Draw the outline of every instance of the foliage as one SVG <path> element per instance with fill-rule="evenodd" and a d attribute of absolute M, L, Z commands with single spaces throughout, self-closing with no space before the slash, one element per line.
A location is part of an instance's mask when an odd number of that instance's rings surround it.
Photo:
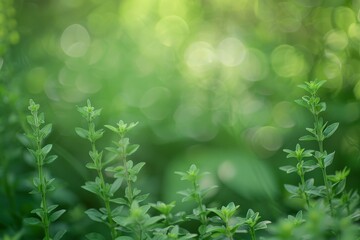
<path fill-rule="evenodd" d="M 175 201 L 168 204 L 159 201 L 155 203 L 147 203 L 149 194 L 141 194 L 141 190 L 136 187 L 140 171 L 146 163 L 142 162 L 136 163 L 128 158 L 138 150 L 139 145 L 131 144 L 127 135 L 138 123 L 128 124 L 121 120 L 115 126 L 105 125 L 117 138 L 111 146 L 105 148 L 109 154 L 105 155 L 103 150 L 98 150 L 97 141 L 103 137 L 105 130 L 96 128 L 95 122 L 101 114 L 101 109 L 95 109 L 88 99 L 86 105 L 77 109 L 87 123 L 87 129 L 78 127 L 74 130 L 80 137 L 89 141 L 91 148 L 89 152 L 91 162 L 86 164 L 86 168 L 96 171 L 95 181 L 88 181 L 81 187 L 93 194 L 97 195 L 104 205 L 98 209 L 91 208 L 83 212 L 92 220 L 105 224 L 108 228 L 108 236 L 93 232 L 86 235 L 86 239 L 93 240 L 106 239 L 110 237 L 114 240 L 141 239 L 239 239 L 246 234 L 253 240 L 257 239 L 256 232 L 267 228 L 271 222 L 267 220 L 260 221 L 260 214 L 249 209 L 244 217 L 238 215 L 240 206 L 232 202 L 219 208 L 207 206 L 205 196 L 217 186 L 201 187 L 200 180 L 204 175 L 194 163 L 186 172 L 174 172 L 181 176 L 181 180 L 187 182 L 191 187 L 178 192 L 183 196 L 182 202 L 191 202 L 195 205 L 190 213 L 182 212 L 174 212 L 176 205 Z M 360 220 L 359 197 L 356 191 L 346 191 L 346 178 L 351 171 L 347 168 L 329 176 L 327 169 L 333 162 L 335 152 L 328 154 L 324 147 L 324 140 L 332 136 L 340 124 L 336 123 L 329 124 L 319 115 L 326 110 L 326 104 L 319 99 L 318 92 L 325 81 L 312 81 L 300 86 L 309 93 L 296 102 L 310 111 L 314 118 L 314 127 L 305 129 L 312 134 L 301 137 L 300 141 L 316 141 L 318 149 L 306 149 L 297 144 L 294 150 L 285 149 L 288 158 L 295 158 L 296 166 L 288 165 L 279 168 L 289 174 L 296 172 L 300 179 L 298 186 L 285 184 L 285 188 L 290 194 L 290 198 L 300 198 L 303 202 L 303 208 L 294 216 L 289 215 L 288 218 L 279 219 L 275 224 L 271 224 L 269 239 L 353 239 L 359 236 L 360 229 L 356 221 Z M 26 218 L 25 223 L 42 226 L 45 240 L 60 239 L 66 231 L 62 229 L 50 238 L 50 224 L 58 219 L 66 210 L 55 210 L 59 205 L 49 205 L 48 193 L 55 190 L 54 181 L 44 167 L 56 160 L 57 155 L 49 155 L 53 144 L 44 145 L 44 141 L 52 131 L 52 124 L 45 124 L 44 114 L 39 112 L 40 105 L 30 99 L 29 106 L 30 114 L 26 118 L 30 128 L 26 135 L 28 142 L 28 149 L 36 163 L 38 176 L 33 178 L 34 189 L 32 193 L 41 195 L 40 207 L 30 211 L 37 217 Z M 316 186 L 314 178 L 308 178 L 308 174 L 320 168 L 323 178 L 323 185 Z M 193 232 L 185 226 L 185 222 L 197 227 L 197 232 Z M 19 232 L 15 239 L 21 236 Z M 157 213 L 151 212 L 153 208 Z"/>
<path fill-rule="evenodd" d="M 315 231 L 313 230 L 308 233 L 304 237 L 298 232 L 294 235 L 285 232 L 284 236 L 293 238 L 295 236 L 300 239 L 308 237 L 315 239 L 335 239 L 339 238 L 344 239 L 353 239 L 359 232 L 359 226 L 355 225 L 354 222 L 360 219 L 359 196 L 357 192 L 346 190 L 346 179 L 350 172 L 348 168 L 338 171 L 333 175 L 329 175 L 327 172 L 328 167 L 333 163 L 335 152 L 329 153 L 324 149 L 324 140 L 332 136 L 340 124 L 338 123 L 327 124 L 319 114 L 326 110 L 326 106 L 325 102 L 321 102 L 318 92 L 321 87 L 326 81 L 312 81 L 298 86 L 305 90 L 309 95 L 304 96 L 295 102 L 310 111 L 314 118 L 314 127 L 305 129 L 312 134 L 299 137 L 299 141 L 314 141 L 319 145 L 317 149 L 306 149 L 297 144 L 295 150 L 284 149 L 284 152 L 288 153 L 287 158 L 295 158 L 297 162 L 296 166 L 289 165 L 279 168 L 289 174 L 295 172 L 300 176 L 300 182 L 298 186 L 286 184 L 285 188 L 290 193 L 290 197 L 303 199 L 305 203 L 305 210 L 307 210 L 307 219 L 303 221 L 301 212 L 295 217 L 290 217 L 288 224 L 294 227 L 298 227 L 303 231 L 310 226 L 317 226 L 319 221 L 323 221 L 323 226 Z M 320 168 L 323 179 L 323 185 L 315 186 L 315 182 L 314 178 L 305 179 L 305 173 L 307 174 Z M 340 228 L 338 227 L 341 222 L 345 225 Z M 296 229 L 292 231 L 300 231 Z"/>
<path fill-rule="evenodd" d="M 32 99 L 30 99 L 28 108 L 31 114 L 26 117 L 27 121 L 30 126 L 32 131 L 27 133 L 26 135 L 30 143 L 28 149 L 36 163 L 38 176 L 33 178 L 33 182 L 34 190 L 29 193 L 38 194 L 41 196 L 40 208 L 33 209 L 31 212 L 37 216 L 25 219 L 26 223 L 33 225 L 38 225 L 42 227 L 44 232 L 44 239 L 47 240 L 53 239 L 54 240 L 60 240 L 67 230 L 58 231 L 52 238 L 50 234 L 50 227 L 51 223 L 56 221 L 65 211 L 64 209 L 54 211 L 59 205 L 49 205 L 47 197 L 48 193 L 55 190 L 54 181 L 56 179 L 47 177 L 45 171 L 44 166 L 50 164 L 57 159 L 57 155 L 49 155 L 52 148 L 52 144 L 44 145 L 44 140 L 50 133 L 52 129 L 52 124 L 46 124 L 44 127 L 45 121 L 44 114 L 38 112 L 40 105 L 35 103 Z"/>
<path fill-rule="evenodd" d="M 336 229 L 341 238 L 356 239 L 358 223 L 343 217 L 348 210 L 355 209 L 360 171 L 359 83 L 360 4 L 356 1 L 330 0 L 234 1 L 170 0 L 107 0 L 75 0 L 53 1 L 31 0 L 1 0 L 0 5 L 0 210 L 0 239 L 42 239 L 42 228 L 25 225 L 23 219 L 40 204 L 40 195 L 29 195 L 36 163 L 30 153 L 21 144 L 29 145 L 22 133 L 32 131 L 24 115 L 26 102 L 31 98 L 40 104 L 48 122 L 54 124 L 45 144 L 52 143 L 51 155 L 55 154 L 62 158 L 43 168 L 48 180 L 53 176 L 56 190 L 46 195 L 49 205 L 56 203 L 68 211 L 49 227 L 51 233 L 70 228 L 63 239 L 102 238 L 111 239 L 105 201 L 97 194 L 84 190 L 83 186 L 100 178 L 97 170 L 84 167 L 95 163 L 88 153 L 92 151 L 91 141 L 78 138 L 73 126 L 80 126 L 80 116 L 73 108 L 82 105 L 88 99 L 102 107 L 101 116 L 94 119 L 94 132 L 103 128 L 102 135 L 95 143 L 102 164 L 111 161 L 102 170 L 105 186 L 121 185 L 109 199 L 120 199 L 109 203 L 111 209 L 122 208 L 115 226 L 118 237 L 134 237 L 128 232 L 137 227 L 130 218 L 124 227 L 120 223 L 138 208 L 144 218 L 162 216 L 146 230 L 152 237 L 160 239 L 197 239 L 201 229 L 204 236 L 251 239 L 249 225 L 244 222 L 248 208 L 260 213 L 261 220 L 271 220 L 270 231 L 255 231 L 256 238 L 330 238 L 328 229 Z M 296 108 L 292 101 L 305 89 L 293 87 L 310 79 L 328 79 L 317 92 L 328 105 L 326 110 L 318 113 L 318 123 L 323 118 L 324 131 L 311 123 L 311 118 L 304 112 L 309 108 Z M 103 125 L 112 124 L 117 128 L 118 118 L 130 123 L 135 120 L 141 123 L 123 137 L 135 140 L 142 148 L 124 160 L 121 153 L 109 150 L 117 149 L 121 136 Z M 183 195 L 177 193 L 195 190 L 189 181 L 179 181 L 176 171 L 187 171 L 192 164 L 210 174 L 197 176 L 199 193 L 214 185 L 219 186 L 201 196 L 203 214 L 199 215 L 199 201 L 192 198 L 182 203 Z M 125 194 L 125 188 L 142 190 L 139 195 L 150 193 L 144 201 L 131 204 Z M 138 173 L 129 178 L 131 187 L 122 175 L 142 161 L 147 163 Z M 85 214 L 94 210 L 101 213 L 102 223 L 94 221 Z M 282 147 L 301 155 L 284 159 Z M 314 156 L 322 139 L 325 156 Z M 205 214 L 209 228 L 201 228 L 201 217 Z M 328 126 L 336 127 L 338 122 L 340 131 L 324 132 Z M 123 172 L 108 171 L 108 167 L 123 168 Z M 226 223 L 225 211 L 235 212 Z M 87 119 L 80 127 L 89 132 Z M 286 165 L 283 169 L 292 174 L 284 174 L 276 168 Z M 314 140 L 296 141 L 302 135 Z M 305 125 L 313 132 L 301 133 Z M 313 97 L 308 91 L 306 101 Z"/>

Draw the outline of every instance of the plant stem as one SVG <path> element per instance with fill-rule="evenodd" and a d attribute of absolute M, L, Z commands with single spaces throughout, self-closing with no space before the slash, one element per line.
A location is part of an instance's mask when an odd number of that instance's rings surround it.
<path fill-rule="evenodd" d="M 305 196 L 306 203 L 308 208 L 310 207 L 310 204 L 309 197 L 305 190 L 303 192 Z M 305 189 L 305 183 L 303 171 L 301 175 L 300 174 L 301 182 L 302 185 Z"/>
<path fill-rule="evenodd" d="M 206 225 L 208 220 L 207 221 L 206 213 L 206 209 L 204 209 L 204 206 L 202 202 L 202 198 L 200 194 L 200 193 L 196 195 L 197 200 L 201 213 L 200 212 L 201 222 L 202 224 Z M 199 191 L 199 186 L 196 180 L 194 180 L 193 184 L 195 192 L 198 193 Z"/>
<path fill-rule="evenodd" d="M 95 165 L 98 166 L 97 170 L 99 178 L 100 178 L 100 187 L 102 196 L 101 196 L 104 202 L 107 213 L 108 222 L 111 234 L 111 236 L 112 240 L 115 240 L 117 236 L 117 232 L 115 228 L 115 225 L 113 220 L 111 207 L 110 204 L 109 196 L 104 192 L 105 188 L 105 182 L 104 177 L 102 171 L 102 166 L 101 159 L 102 158 L 98 157 L 97 161 L 100 161 Z M 97 152 L 95 141 L 91 141 L 92 150 L 94 153 Z M 90 132 L 90 128 L 89 126 L 89 130 Z M 90 126 L 90 121 L 89 124 Z"/>
<path fill-rule="evenodd" d="M 332 191 L 330 185 L 329 187 L 329 182 L 327 177 L 326 168 L 324 167 L 325 168 L 321 168 L 323 177 L 323 181 L 324 181 L 327 192 L 327 197 L 330 209 L 331 215 L 334 216 L 334 211 L 332 203 L 331 192 Z"/>
<path fill-rule="evenodd" d="M 332 216 L 334 216 L 334 211 L 332 203 L 332 188 L 329 184 L 328 176 L 327 175 L 326 171 L 326 167 L 324 164 L 324 162 L 322 162 L 322 166 L 321 169 L 323 177 L 323 179 L 326 189 L 327 195 L 327 199 L 329 204 L 331 215 Z M 319 136 L 321 136 L 323 135 L 322 130 L 322 126 L 319 126 L 319 119 L 318 114 L 314 112 L 315 124 L 315 130 L 318 137 L 318 139 L 319 150 L 322 156 L 324 154 L 323 145 L 323 138 L 319 138 Z"/>
<path fill-rule="evenodd" d="M 41 206 L 43 213 L 42 220 L 44 231 L 45 236 L 45 240 L 50 240 L 49 226 L 50 226 L 49 220 L 47 203 L 46 196 L 46 180 L 43 171 L 44 158 L 41 152 L 42 140 L 39 128 L 40 128 L 40 123 L 37 114 L 36 112 L 33 116 L 34 118 L 34 122 L 36 127 L 35 131 L 36 141 L 36 150 L 37 148 L 36 160 L 38 168 L 38 175 L 40 183 L 41 201 Z"/>
<path fill-rule="evenodd" d="M 43 224 L 45 236 L 45 239 L 48 240 L 50 239 L 49 228 L 48 210 L 47 206 L 46 195 L 46 181 L 43 174 L 43 168 L 39 163 L 38 165 L 38 174 L 40 181 L 41 196 L 42 200 L 41 205 L 43 212 Z"/>
<path fill-rule="evenodd" d="M 103 198 L 107 212 L 108 221 L 110 230 L 111 232 L 111 236 L 113 240 L 117 237 L 117 234 L 112 216 L 111 210 L 109 197 L 103 192 L 102 191 Z M 105 189 L 105 181 L 101 170 L 102 169 L 98 170 L 98 174 L 100 179 L 101 184 L 101 188 L 102 190 Z"/>
<path fill-rule="evenodd" d="M 250 232 L 251 240 L 256 240 L 255 232 L 253 228 L 254 227 L 250 227 Z"/>
<path fill-rule="evenodd" d="M 130 207 L 133 201 L 133 193 L 131 181 L 129 176 L 127 164 L 126 151 L 126 146 L 123 146 L 122 149 L 122 153 L 121 157 L 123 161 L 124 168 L 126 181 L 127 183 L 128 190 L 129 196 L 128 198 L 129 202 L 129 207 Z M 125 136 L 121 135 L 121 140 L 119 141 L 122 141 L 124 137 Z"/>

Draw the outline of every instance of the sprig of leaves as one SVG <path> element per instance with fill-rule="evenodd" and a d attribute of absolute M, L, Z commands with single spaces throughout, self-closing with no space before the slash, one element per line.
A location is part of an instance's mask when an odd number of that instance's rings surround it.
<path fill-rule="evenodd" d="M 335 152 L 328 153 L 324 148 L 324 141 L 333 135 L 340 124 L 336 123 L 329 124 L 319 115 L 326 110 L 326 103 L 321 101 L 318 92 L 321 87 L 326 81 L 312 81 L 298 86 L 305 90 L 308 94 L 295 102 L 304 107 L 313 115 L 314 123 L 312 128 L 305 128 L 311 134 L 300 137 L 300 141 L 316 141 L 319 149 L 307 150 L 297 144 L 295 150 L 284 149 L 284 152 L 288 153 L 287 158 L 295 158 L 297 162 L 296 166 L 289 165 L 279 168 L 287 173 L 291 173 L 296 172 L 300 178 L 300 182 L 298 186 L 285 184 L 285 189 L 291 194 L 290 197 L 294 197 L 303 198 L 306 202 L 308 212 L 307 217 L 314 213 L 319 214 L 323 220 L 333 223 L 337 221 L 347 221 L 352 218 L 349 225 L 349 229 L 353 227 L 351 221 L 358 219 L 359 214 L 351 214 L 358 212 L 357 208 L 359 201 L 359 197 L 357 193 L 352 191 L 346 192 L 346 178 L 350 171 L 345 167 L 343 171 L 338 171 L 333 175 L 327 174 L 327 168 L 333 163 Z M 320 168 L 324 185 L 314 186 L 314 178 L 306 179 L 304 174 Z M 329 228 L 323 228 L 327 235 L 340 237 L 342 229 Z M 299 231 L 306 231 L 306 226 L 311 223 L 306 222 L 305 227 L 298 227 Z M 295 237 L 289 233 L 285 236 Z M 289 222 L 281 221 L 285 224 L 289 224 Z M 294 228 L 297 224 L 291 226 Z"/>
<path fill-rule="evenodd" d="M 51 132 L 52 128 L 52 124 L 45 124 L 45 120 L 44 113 L 38 113 L 40 105 L 35 103 L 32 99 L 30 99 L 28 108 L 31 114 L 26 116 L 27 121 L 31 129 L 26 135 L 29 140 L 30 144 L 28 149 L 36 162 L 38 176 L 33 178 L 34 190 L 30 193 L 41 195 L 40 207 L 32 210 L 31 212 L 37 216 L 35 217 L 28 218 L 24 220 L 29 224 L 42 226 L 44 233 L 44 240 L 60 240 L 67 230 L 61 230 L 52 237 L 50 235 L 50 227 L 51 223 L 56 221 L 65 211 L 64 209 L 56 210 L 59 205 L 49 205 L 47 197 L 48 193 L 55 190 L 54 182 L 55 178 L 48 178 L 45 174 L 44 166 L 51 163 L 57 159 L 57 155 L 49 155 L 52 148 L 52 144 L 48 144 L 44 146 L 44 140 Z"/>
<path fill-rule="evenodd" d="M 123 208 L 119 207 L 112 209 L 110 203 L 113 198 L 116 191 L 120 188 L 123 179 L 117 179 L 112 183 L 106 182 L 104 176 L 104 167 L 110 163 L 109 161 L 103 162 L 103 151 L 99 151 L 96 146 L 96 141 L 100 139 L 103 135 L 104 131 L 103 129 L 96 129 L 94 120 L 101 115 L 101 109 L 95 109 L 91 104 L 90 100 L 87 100 L 87 105 L 82 107 L 77 108 L 81 115 L 87 121 L 88 129 L 79 128 L 75 128 L 76 133 L 82 138 L 87 139 L 91 145 L 91 150 L 88 152 L 92 162 L 86 164 L 86 168 L 97 171 L 97 175 L 94 181 L 87 181 L 82 188 L 98 196 L 104 202 L 104 208 L 96 209 L 93 208 L 89 209 L 85 212 L 91 220 L 104 223 L 108 226 L 112 240 L 114 240 L 118 237 L 118 233 L 116 229 L 116 224 L 112 218 L 119 215 L 122 209 Z M 92 240 L 99 239 L 100 234 L 91 233 L 86 236 L 88 239 Z"/>

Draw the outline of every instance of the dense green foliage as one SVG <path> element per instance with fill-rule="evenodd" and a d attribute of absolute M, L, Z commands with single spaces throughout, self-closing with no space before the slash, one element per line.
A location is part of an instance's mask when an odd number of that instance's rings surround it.
<path fill-rule="evenodd" d="M 206 237 L 251 238 L 249 234 L 263 219 L 272 221 L 267 230 L 255 231 L 256 237 L 295 239 L 310 233 L 317 239 L 339 236 L 351 240 L 358 230 L 348 216 L 357 217 L 355 209 L 360 171 L 360 84 L 359 80 L 360 8 L 358 1 L 331 0 L 272 0 L 268 1 L 232 0 L 125 0 L 121 1 L 77 0 L 1 0 L 0 5 L 0 210 L 0 239 L 38 239 L 43 237 L 48 224 L 50 237 L 67 230 L 62 239 L 79 239 L 85 236 L 119 237 L 130 231 L 147 233 L 159 239 Z M 34 99 L 41 107 L 51 125 L 44 125 L 37 130 L 52 131 L 46 139 L 44 134 L 40 149 L 27 136 L 36 134 L 27 114 L 28 99 Z M 188 174 L 193 164 L 197 169 L 211 174 L 199 174 L 197 182 L 179 181 L 178 170 Z M 125 219 L 138 210 L 144 221 L 158 220 L 140 231 L 131 218 Z M 140 122 L 130 131 L 131 137 L 141 148 L 127 142 L 128 136 L 118 132 L 125 122 Z M 315 79 L 327 79 L 320 89 L 303 83 Z M 43 227 L 26 225 L 25 218 L 37 218 L 36 223 Z M 50 164 L 37 165 L 55 154 L 59 158 Z M 296 101 L 306 108 L 300 108 L 292 101 L 303 94 L 304 89 L 307 96 Z M 88 115 L 93 107 L 86 99 L 91 99 L 93 104 L 103 108 Z M 60 218 L 50 223 L 48 218 L 56 211 Z M 46 182 L 53 178 L 52 188 L 45 190 Z M 39 154 L 44 147 L 52 154 Z M 307 127 L 308 134 L 297 141 Z M 27 194 L 38 188 L 39 194 Z M 287 148 L 288 160 L 283 152 Z"/>

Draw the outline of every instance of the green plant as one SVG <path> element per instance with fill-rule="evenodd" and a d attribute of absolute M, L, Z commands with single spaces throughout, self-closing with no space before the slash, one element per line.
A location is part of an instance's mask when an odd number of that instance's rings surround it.
<path fill-rule="evenodd" d="M 38 112 L 40 105 L 35 103 L 32 99 L 30 99 L 28 108 L 31 114 L 26 117 L 27 121 L 31 128 L 31 131 L 26 134 L 27 138 L 29 139 L 30 145 L 28 149 L 36 163 L 38 176 L 33 178 L 34 190 L 30 192 L 41 196 L 40 208 L 36 208 L 30 212 L 37 215 L 37 217 L 26 218 L 27 224 L 41 225 L 44 232 L 44 239 L 49 240 L 51 239 L 56 240 L 60 239 L 65 234 L 66 230 L 61 230 L 55 234 L 53 238 L 51 237 L 50 230 L 50 224 L 58 219 L 65 211 L 64 209 L 54 211 L 59 205 L 49 205 L 48 200 L 48 193 L 55 190 L 54 182 L 54 178 L 47 177 L 45 171 L 44 166 L 51 163 L 57 159 L 57 155 L 49 155 L 52 148 L 51 144 L 44 145 L 44 140 L 50 133 L 52 129 L 52 124 L 46 124 L 44 127 L 45 121 L 44 114 Z"/>
<path fill-rule="evenodd" d="M 332 136 L 340 124 L 338 123 L 327 124 L 319 114 L 326 110 L 326 103 L 321 101 L 318 92 L 321 87 L 326 81 L 312 81 L 298 86 L 305 90 L 308 94 L 295 102 L 306 108 L 313 116 L 314 120 L 314 124 L 312 128 L 305 128 L 311 134 L 300 137 L 299 141 L 314 141 L 319 145 L 317 149 L 306 150 L 297 144 L 294 150 L 285 149 L 284 152 L 288 153 L 287 158 L 295 158 L 297 162 L 296 166 L 289 165 L 279 168 L 288 173 L 296 172 L 300 178 L 300 182 L 297 186 L 286 184 L 285 188 L 290 193 L 290 197 L 300 198 L 304 200 L 308 218 L 304 223 L 305 227 L 315 215 L 324 220 L 322 221 L 328 225 L 323 226 L 323 231 L 312 236 L 318 239 L 325 237 L 341 237 L 346 230 L 334 226 L 334 222 L 348 221 L 350 228 L 354 226 L 351 223 L 360 218 L 358 207 L 359 197 L 356 191 L 346 191 L 346 178 L 350 171 L 345 167 L 342 171 L 338 171 L 333 175 L 328 174 L 328 168 L 332 163 L 334 158 L 335 152 L 328 153 L 324 148 L 324 140 Z M 323 182 L 323 185 L 315 186 L 315 180 L 311 178 L 306 179 L 306 173 L 314 171 L 316 169 L 320 169 Z M 293 226 L 298 226 L 299 221 L 296 222 Z M 292 234 L 284 234 L 289 237 Z M 300 218 L 297 215 L 296 219 Z M 316 233 L 316 231 L 311 232 Z"/>
<path fill-rule="evenodd" d="M 92 149 L 88 152 L 92 161 L 85 166 L 89 169 L 93 169 L 97 171 L 97 176 L 94 181 L 85 182 L 84 189 L 97 195 L 103 200 L 105 208 L 87 210 L 86 213 L 92 220 L 104 223 L 109 227 L 110 233 L 112 239 L 127 239 L 129 234 L 137 239 L 143 239 L 148 236 L 151 227 L 162 217 L 158 216 L 152 217 L 147 213 L 151 205 L 140 205 L 148 196 L 148 194 L 141 194 L 140 190 L 133 186 L 137 179 L 137 175 L 145 163 L 141 162 L 134 165 L 133 161 L 126 158 L 135 153 L 139 146 L 136 144 L 130 144 L 129 139 L 125 135 L 138 124 L 136 123 L 127 124 L 120 120 L 116 126 L 106 125 L 104 126 L 117 134 L 119 139 L 113 142 L 114 146 L 105 149 L 114 154 L 104 162 L 103 160 L 103 151 L 99 151 L 96 146 L 96 141 L 102 137 L 104 132 L 102 129 L 96 130 L 94 120 L 101 114 L 101 109 L 95 110 L 88 99 L 87 106 L 77 108 L 88 124 L 88 129 L 76 128 L 76 133 L 81 137 L 90 141 Z M 124 180 L 126 183 L 125 192 L 124 194 L 125 198 L 121 197 L 116 197 L 115 194 L 121 186 Z M 104 171 L 111 174 L 115 180 L 111 183 L 106 183 L 104 175 Z M 87 235 L 87 239 L 98 239 L 102 237 L 98 234 L 92 233 Z M 114 161 L 120 158 L 120 163 Z M 112 204 L 118 205 L 114 208 Z"/>
<path fill-rule="evenodd" d="M 187 172 L 175 172 L 181 176 L 181 180 L 189 181 L 193 187 L 179 192 L 179 193 L 184 196 L 183 201 L 194 201 L 197 205 L 192 214 L 184 217 L 190 219 L 200 222 L 200 226 L 198 229 L 199 234 L 198 239 L 224 239 L 224 237 L 231 240 L 235 239 L 235 235 L 239 233 L 249 233 L 252 240 L 256 240 L 255 231 L 266 229 L 270 221 L 263 221 L 259 222 L 260 217 L 258 212 L 255 213 L 252 209 L 248 210 L 245 219 L 235 215 L 236 211 L 240 207 L 231 202 L 227 206 L 223 206 L 219 209 L 215 208 L 207 208 L 204 202 L 204 195 L 217 186 L 213 186 L 208 188 L 201 189 L 199 183 L 200 171 L 193 163 Z M 213 213 L 216 215 L 209 218 L 209 213 Z"/>

